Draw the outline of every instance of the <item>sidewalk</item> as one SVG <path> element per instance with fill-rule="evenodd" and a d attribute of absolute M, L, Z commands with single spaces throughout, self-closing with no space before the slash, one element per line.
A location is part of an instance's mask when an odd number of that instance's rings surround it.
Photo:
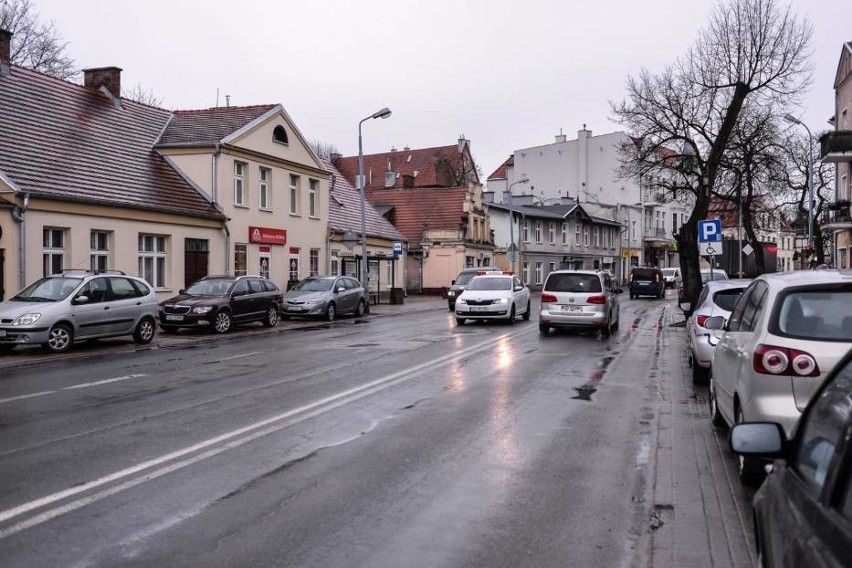
<path fill-rule="evenodd" d="M 281 319 L 276 327 L 267 328 L 258 323 L 235 328 L 232 333 L 224 335 L 198 330 L 184 330 L 174 334 L 165 334 L 159 331 L 149 345 L 136 345 L 130 337 L 124 337 L 98 340 L 91 343 L 82 342 L 74 344 L 69 352 L 61 354 L 46 353 L 40 346 L 18 347 L 9 354 L 0 354 L 0 375 L 7 373 L 17 367 L 35 365 L 46 362 L 87 358 L 93 356 L 95 350 L 98 355 L 112 355 L 146 350 L 172 347 L 186 344 L 226 340 L 230 337 L 285 332 L 295 329 L 302 329 L 329 325 L 328 321 L 311 319 Z M 420 296 L 411 295 L 404 298 L 403 304 L 388 304 L 384 303 L 370 306 L 369 314 L 365 318 L 392 316 L 431 310 L 447 310 L 447 300 L 438 296 Z M 351 316 L 342 316 L 334 323 L 345 325 L 360 321 Z"/>
<path fill-rule="evenodd" d="M 727 430 L 713 427 L 710 420 L 706 385 L 693 385 L 687 359 L 685 328 L 671 326 L 684 320 L 683 315 L 673 306 L 667 309 L 662 337 L 663 347 L 659 363 L 660 367 L 657 412 L 658 422 L 656 456 L 650 491 L 652 502 L 650 506 L 652 539 L 650 567 L 745 567 L 754 565 L 753 521 L 750 505 L 754 493 L 742 486 L 737 476 L 734 456 L 728 447 Z"/>

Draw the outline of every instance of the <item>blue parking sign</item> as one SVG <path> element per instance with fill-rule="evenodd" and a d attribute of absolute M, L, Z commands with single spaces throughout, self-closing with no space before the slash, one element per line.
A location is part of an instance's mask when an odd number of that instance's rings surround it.
<path fill-rule="evenodd" d="M 699 243 L 714 242 L 718 242 L 722 240 L 722 227 L 721 220 L 717 219 L 711 220 L 699 221 L 698 226 L 698 239 Z"/>

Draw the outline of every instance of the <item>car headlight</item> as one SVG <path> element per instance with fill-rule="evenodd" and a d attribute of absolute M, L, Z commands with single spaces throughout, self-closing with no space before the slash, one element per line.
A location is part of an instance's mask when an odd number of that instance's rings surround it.
<path fill-rule="evenodd" d="M 192 310 L 193 313 L 202 315 L 205 314 L 209 313 L 213 308 L 210 306 L 201 306 L 199 307 L 194 307 Z"/>
<path fill-rule="evenodd" d="M 450 290 L 447 293 L 448 297 L 455 297 L 456 293 L 454 292 L 456 291 Z"/>
<path fill-rule="evenodd" d="M 319 298 L 313 298 L 315 299 L 310 299 L 305 301 L 305 304 L 310 305 L 314 305 L 318 304 L 323 303 L 324 300 Z"/>
<path fill-rule="evenodd" d="M 41 313 L 26 313 L 28 314 L 23 314 L 14 319 L 11 326 L 28 326 L 33 324 L 41 317 Z"/>
<path fill-rule="evenodd" d="M 464 304 L 468 303 L 466 301 L 463 297 L 459 297 L 456 302 L 456 303 L 460 304 Z"/>
<path fill-rule="evenodd" d="M 509 302 L 508 298 L 503 297 L 503 298 L 494 299 L 493 304 L 498 305 L 508 304 Z"/>

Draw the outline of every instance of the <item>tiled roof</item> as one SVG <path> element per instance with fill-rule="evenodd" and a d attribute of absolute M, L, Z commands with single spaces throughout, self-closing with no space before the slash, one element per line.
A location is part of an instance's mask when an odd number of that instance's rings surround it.
<path fill-rule="evenodd" d="M 391 207 L 391 221 L 412 245 L 419 245 L 423 235 L 424 228 L 428 225 L 429 229 L 457 229 L 464 221 L 463 206 L 468 189 L 463 187 L 455 188 L 432 188 L 397 190 L 377 190 L 368 192 L 367 197 L 376 208 Z"/>
<path fill-rule="evenodd" d="M 405 188 L 407 181 L 415 188 L 434 187 L 451 187 L 457 184 L 450 172 L 461 171 L 463 160 L 467 163 L 466 168 L 476 176 L 472 158 L 469 151 L 469 146 L 465 146 L 464 154 L 459 153 L 457 145 L 420 149 L 404 149 L 378 154 L 364 155 L 364 169 L 368 190 L 375 189 Z M 339 158 L 334 164 L 354 186 L 358 171 L 358 156 Z M 385 174 L 390 170 L 397 174 L 394 185 L 388 188 L 385 183 Z"/>
<path fill-rule="evenodd" d="M 195 145 L 213 145 L 277 106 L 273 104 L 236 107 L 219 107 L 196 110 L 175 110 L 172 118 L 157 145 L 164 147 Z"/>
<path fill-rule="evenodd" d="M 116 108 L 108 97 L 98 91 L 12 65 L 11 74 L 0 77 L 0 170 L 22 191 L 47 198 L 98 203 L 216 218 L 224 217 L 212 206 L 154 150 L 153 145 L 169 120 L 169 111 L 122 99 L 120 108 Z"/>
<path fill-rule="evenodd" d="M 487 179 L 488 181 L 493 180 L 506 180 L 508 168 L 514 165 L 514 153 L 509 158 L 500 165 Z"/>
<path fill-rule="evenodd" d="M 334 182 L 331 191 L 329 205 L 329 227 L 336 232 L 351 230 L 359 234 L 361 229 L 360 202 L 360 194 L 328 160 L 321 160 L 324 167 L 332 173 Z M 379 237 L 391 240 L 406 240 L 402 234 L 368 202 L 365 205 L 365 225 L 367 235 Z"/>

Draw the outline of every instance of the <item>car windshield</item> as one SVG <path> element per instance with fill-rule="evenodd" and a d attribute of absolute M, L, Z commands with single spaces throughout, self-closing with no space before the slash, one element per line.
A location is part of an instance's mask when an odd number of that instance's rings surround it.
<path fill-rule="evenodd" d="M 186 289 L 186 294 L 193 295 L 218 296 L 225 296 L 230 288 L 234 281 L 233 279 L 212 279 L 210 280 L 202 280 L 196 282 Z"/>
<path fill-rule="evenodd" d="M 22 301 L 57 301 L 65 299 L 79 286 L 83 279 L 82 277 L 57 276 L 44 278 L 39 280 L 17 293 L 11 300 Z"/>
<path fill-rule="evenodd" d="M 545 290 L 557 292 L 567 292 L 584 293 L 601 292 L 601 285 L 599 276 L 588 274 L 564 274 L 554 273 L 549 276 L 545 286 Z"/>
<path fill-rule="evenodd" d="M 293 290 L 304 291 L 326 291 L 331 290 L 335 280 L 331 278 L 322 279 L 310 278 L 301 281 L 292 288 Z"/>
<path fill-rule="evenodd" d="M 720 308 L 729 312 L 733 311 L 733 308 L 737 301 L 744 291 L 744 288 L 732 288 L 718 291 L 714 294 L 713 299 L 714 304 Z"/>
<path fill-rule="evenodd" d="M 778 312 L 777 329 L 782 334 L 811 339 L 848 341 L 852 335 L 852 289 L 795 292 L 786 296 Z"/>
<path fill-rule="evenodd" d="M 482 291 L 511 290 L 512 288 L 512 283 L 510 278 L 481 276 L 471 280 L 467 286 L 467 290 Z"/>
<path fill-rule="evenodd" d="M 674 276 L 676 271 L 676 269 L 670 268 L 665 268 L 661 270 L 666 277 Z"/>

